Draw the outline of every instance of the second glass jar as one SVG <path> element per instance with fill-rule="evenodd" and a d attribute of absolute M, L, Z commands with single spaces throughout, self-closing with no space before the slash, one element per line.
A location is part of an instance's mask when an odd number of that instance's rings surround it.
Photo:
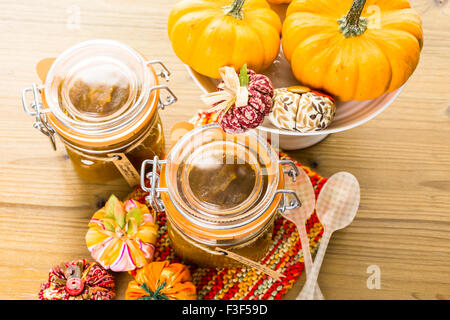
<path fill-rule="evenodd" d="M 153 159 L 144 161 L 141 171 L 141 187 L 150 193 L 147 198 L 150 205 L 157 211 L 165 210 L 168 224 L 168 232 L 172 245 L 176 252 L 183 260 L 203 266 L 212 266 L 216 267 L 237 265 L 234 261 L 215 248 L 228 250 L 254 261 L 259 261 L 266 255 L 271 242 L 274 221 L 277 212 L 294 209 L 301 205 L 296 193 L 292 190 L 284 189 L 284 178 L 296 178 L 298 170 L 293 162 L 279 160 L 278 155 L 268 143 L 252 131 L 242 134 L 225 134 L 217 124 L 211 124 L 193 130 L 182 137 L 170 150 L 165 160 Z M 290 176 L 285 177 L 284 172 Z"/>

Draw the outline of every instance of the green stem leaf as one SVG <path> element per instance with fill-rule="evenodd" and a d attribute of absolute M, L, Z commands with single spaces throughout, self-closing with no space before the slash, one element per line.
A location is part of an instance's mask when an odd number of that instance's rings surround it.
<path fill-rule="evenodd" d="M 165 287 L 166 283 L 166 281 L 159 286 L 155 292 L 152 292 L 144 282 L 141 286 L 141 288 L 143 288 L 149 295 L 150 296 L 146 296 L 136 299 L 139 300 L 169 300 L 169 298 L 165 295 L 158 293 Z"/>
<path fill-rule="evenodd" d="M 249 76 L 247 66 L 247 64 L 245 64 L 241 67 L 239 75 L 240 86 L 243 87 L 248 87 L 249 83 Z"/>

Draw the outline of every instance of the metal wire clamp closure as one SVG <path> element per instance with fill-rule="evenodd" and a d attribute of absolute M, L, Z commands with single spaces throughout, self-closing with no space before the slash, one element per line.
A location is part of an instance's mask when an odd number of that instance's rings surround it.
<path fill-rule="evenodd" d="M 25 88 L 22 93 L 22 101 L 23 107 L 26 113 L 31 116 L 35 116 L 35 121 L 33 127 L 37 129 L 49 138 L 51 144 L 54 150 L 56 150 L 55 133 L 56 133 L 52 126 L 48 124 L 47 120 L 46 113 L 50 112 L 50 109 L 44 109 L 40 99 L 42 87 L 38 87 L 34 82 L 31 88 Z M 30 91 L 33 95 L 33 101 L 29 104 L 27 100 L 27 96 Z"/>

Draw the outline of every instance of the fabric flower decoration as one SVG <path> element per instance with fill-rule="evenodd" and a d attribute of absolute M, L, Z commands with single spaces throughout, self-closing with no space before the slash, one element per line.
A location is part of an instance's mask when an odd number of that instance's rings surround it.
<path fill-rule="evenodd" d="M 147 206 L 131 199 L 124 202 L 119 201 L 113 194 L 103 208 L 96 212 L 89 223 L 89 229 L 86 235 L 86 244 L 93 258 L 105 268 L 116 272 L 129 271 L 142 267 L 152 260 L 155 249 L 154 244 L 156 243 L 158 227 L 155 223 L 154 217 L 149 210 Z"/>
<path fill-rule="evenodd" d="M 272 98 L 274 91 L 273 86 L 269 78 L 261 74 L 257 74 L 252 70 L 248 70 L 245 64 L 241 69 L 238 76 L 234 68 L 228 67 L 224 67 L 219 70 L 223 80 L 219 85 L 217 92 L 205 94 L 201 96 L 202 100 L 212 108 L 208 111 L 213 111 L 218 113 L 218 123 L 226 133 L 242 133 L 248 130 L 256 128 L 263 123 L 265 116 L 271 112 L 272 108 Z"/>
<path fill-rule="evenodd" d="M 196 300 L 196 287 L 191 281 L 191 276 L 189 270 L 185 265 L 177 263 L 170 264 L 169 261 L 162 261 L 160 262 L 153 262 L 134 272 L 135 279 L 130 282 L 126 291 L 125 296 L 126 300 Z"/>
<path fill-rule="evenodd" d="M 39 294 L 39 299 L 44 300 L 110 300 L 114 298 L 115 294 L 115 285 L 113 277 L 109 272 L 96 263 L 82 259 L 70 262 L 66 262 L 52 268 L 49 273 L 48 281 L 42 285 Z"/>

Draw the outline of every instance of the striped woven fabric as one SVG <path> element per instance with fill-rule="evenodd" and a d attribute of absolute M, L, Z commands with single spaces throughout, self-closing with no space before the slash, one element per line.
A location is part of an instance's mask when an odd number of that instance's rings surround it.
<path fill-rule="evenodd" d="M 281 280 L 276 280 L 252 268 L 201 268 L 194 265 L 190 265 L 193 281 L 197 288 L 198 299 L 213 300 L 279 300 L 294 284 L 301 275 L 304 269 L 303 258 L 300 239 L 294 224 L 280 216 L 276 218 L 272 237 L 273 241 L 267 255 L 259 262 L 285 275 Z M 177 257 L 171 247 L 167 232 L 166 217 L 164 212 L 157 215 L 157 222 L 159 226 L 159 232 L 155 255 L 155 261 L 168 260 L 172 262 L 182 262 Z M 310 241 L 310 247 L 313 255 L 317 249 L 323 230 L 315 212 L 308 221 L 306 226 Z M 322 187 L 327 180 L 308 168 L 295 163 L 307 173 L 311 180 L 317 197 Z M 130 196 L 143 203 L 146 194 L 138 187 Z M 200 120 L 194 123 L 199 125 L 211 122 L 210 114 L 202 113 L 196 118 Z M 285 154 L 280 152 L 280 157 L 284 159 L 291 159 Z"/>

